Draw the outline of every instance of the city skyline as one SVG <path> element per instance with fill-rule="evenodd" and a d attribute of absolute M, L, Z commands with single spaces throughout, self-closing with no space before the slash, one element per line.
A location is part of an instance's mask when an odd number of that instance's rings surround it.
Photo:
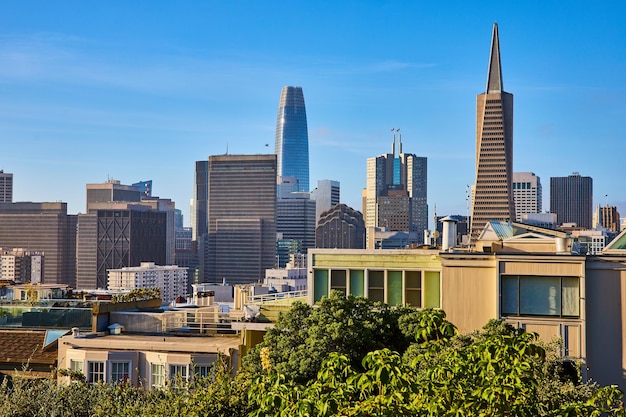
<path fill-rule="evenodd" d="M 475 176 L 475 98 L 483 83 L 487 42 L 493 23 L 498 22 L 507 90 L 516 93 L 513 171 L 530 171 L 545 179 L 578 173 L 594 178 L 594 205 L 614 205 L 626 213 L 626 196 L 621 179 L 611 171 L 626 151 L 626 134 L 619 124 L 626 112 L 626 42 L 626 31 L 620 18 L 626 6 L 616 2 L 591 7 L 583 3 L 571 3 L 566 10 L 558 4 L 505 4 L 490 2 L 479 5 L 450 2 L 449 6 L 387 3 L 365 5 L 358 3 L 315 5 L 297 1 L 288 10 L 278 5 L 243 2 L 173 6 L 159 2 L 109 6 L 66 3 L 51 5 L 27 2 L 8 4 L 1 19 L 0 70 L 0 136 L 4 141 L 0 169 L 14 174 L 13 201 L 67 201 L 69 214 L 85 212 L 84 185 L 113 178 L 127 184 L 146 177 L 153 180 L 153 195 L 174 200 L 189 224 L 189 201 L 193 194 L 194 162 L 212 155 L 270 153 L 275 132 L 277 91 L 285 85 L 300 85 L 306 92 L 310 155 L 310 184 L 327 178 L 341 182 L 342 202 L 360 211 L 361 191 L 366 181 L 365 160 L 387 146 L 390 128 L 402 128 L 404 147 L 429 159 L 428 203 L 439 214 L 467 214 L 466 191 Z M 548 188 L 544 192 L 544 210 L 549 209 Z M 282 25 L 267 24 L 274 19 Z"/>

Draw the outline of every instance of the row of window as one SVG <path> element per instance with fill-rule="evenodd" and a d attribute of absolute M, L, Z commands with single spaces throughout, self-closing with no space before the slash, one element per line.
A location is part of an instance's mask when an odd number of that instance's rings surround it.
<path fill-rule="evenodd" d="M 580 286 L 578 277 L 538 276 L 501 276 L 501 311 L 504 316 L 511 315 L 515 316 L 526 315 L 568 317 L 580 317 Z"/>
<path fill-rule="evenodd" d="M 314 273 L 314 298 L 317 302 L 323 297 L 328 295 L 333 290 L 341 291 L 344 295 L 363 296 L 373 301 L 378 301 L 393 305 L 408 305 L 419 308 L 424 307 L 439 307 L 440 281 L 439 272 L 435 271 L 403 270 L 334 269 L 329 271 L 325 269 L 316 269 Z"/>
<path fill-rule="evenodd" d="M 87 361 L 87 365 L 85 370 L 85 361 L 75 360 L 70 360 L 70 371 L 79 372 L 85 375 L 87 382 L 92 383 L 104 382 L 109 383 L 124 383 L 130 380 L 132 374 L 131 371 L 133 369 L 131 361 Z M 155 388 L 164 387 L 168 380 L 174 382 L 179 379 L 188 380 L 190 375 L 190 371 L 193 366 L 193 376 L 197 378 L 203 378 L 211 376 L 212 365 L 202 364 L 196 364 L 192 365 L 184 364 L 175 364 L 151 363 L 150 367 L 149 384 L 151 388 Z"/>

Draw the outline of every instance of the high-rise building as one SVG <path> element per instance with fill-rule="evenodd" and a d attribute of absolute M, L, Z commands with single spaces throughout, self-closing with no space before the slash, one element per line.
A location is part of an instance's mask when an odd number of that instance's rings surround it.
<path fill-rule="evenodd" d="M 567 177 L 550 177 L 550 212 L 555 213 L 559 224 L 570 223 L 575 223 L 576 226 L 588 229 L 592 227 L 593 203 L 593 182 L 591 177 L 584 177 L 576 172 Z"/>
<path fill-rule="evenodd" d="M 327 179 L 325 180 L 318 180 L 316 188 L 311 191 L 311 199 L 316 201 L 316 225 L 320 218 L 322 213 L 330 209 L 340 203 L 340 182 Z"/>
<path fill-rule="evenodd" d="M 128 204 L 146 206 L 153 210 L 165 212 L 167 220 L 167 247 L 166 258 L 163 264 L 168 265 L 173 264 L 175 260 L 175 203 L 170 199 L 161 198 L 152 195 L 152 180 L 144 181 L 136 183 L 130 186 L 121 184 L 119 180 L 109 179 L 107 182 L 98 184 L 86 184 L 87 205 L 86 210 L 87 214 L 93 214 L 100 210 L 125 209 L 129 208 Z"/>
<path fill-rule="evenodd" d="M 471 242 L 475 241 L 489 220 L 511 220 L 515 218 L 515 213 L 512 189 L 513 161 L 513 95 L 504 91 L 501 68 L 498 27 L 495 23 L 493 29 L 486 88 L 485 92 L 477 95 L 476 152 L 476 175 L 472 195 L 471 226 Z"/>
<path fill-rule="evenodd" d="M 316 228 L 316 248 L 336 248 L 365 249 L 365 227 L 362 214 L 359 212 L 344 204 L 338 204 L 323 212 Z"/>
<path fill-rule="evenodd" d="M 67 215 L 67 203 L 57 202 L 20 202 L 18 203 L 0 203 L 0 247 L 7 248 L 22 248 L 27 251 L 44 253 L 45 259 L 44 269 L 42 275 L 42 284 L 60 284 L 74 286 L 76 278 L 76 233 L 77 215 Z"/>
<path fill-rule="evenodd" d="M 141 188 L 122 184 L 119 180 L 109 179 L 106 183 L 86 184 L 86 212 L 89 213 L 101 207 L 101 204 L 106 204 L 114 202 L 139 202 L 142 198 L 142 192 Z"/>
<path fill-rule="evenodd" d="M 44 255 L 40 252 L 31 252 L 27 251 L 22 248 L 18 248 L 8 249 L 0 248 L 0 280 L 8 281 L 12 281 L 16 283 L 32 283 L 34 284 L 42 282 L 42 278 Z"/>
<path fill-rule="evenodd" d="M 620 232 L 620 215 L 618 211 L 616 206 L 610 206 L 607 204 L 606 206 L 602 207 L 598 205 L 594 214 L 593 225 L 594 228 L 598 226 L 602 227 L 606 229 L 611 232 Z"/>
<path fill-rule="evenodd" d="M 292 192 L 290 193 L 284 193 L 277 199 L 276 208 L 276 230 L 278 235 L 277 249 L 287 248 L 291 249 L 286 254 L 283 250 L 279 250 L 278 267 L 284 267 L 290 259 L 289 255 L 299 253 L 306 254 L 308 250 L 315 247 L 315 234 L 316 220 L 315 216 L 316 202 L 310 199 L 310 193 L 306 192 Z"/>
<path fill-rule="evenodd" d="M 276 251 L 276 155 L 218 155 L 209 157 L 208 166 L 208 234 L 203 282 L 251 283 L 262 280 L 266 270 L 274 267 Z"/>
<path fill-rule="evenodd" d="M 277 157 L 277 170 L 278 176 L 286 177 L 291 176 L 296 177 L 299 191 L 309 192 L 309 161 L 307 120 L 303 93 L 301 87 L 285 86 L 282 90 L 278 110 L 275 140 L 275 153 Z"/>
<path fill-rule="evenodd" d="M 167 213 L 163 211 L 154 210 L 145 205 L 125 203 L 120 202 L 109 207 L 96 209 L 87 214 L 79 214 L 76 238 L 76 287 L 83 289 L 103 289 L 107 287 L 108 281 L 107 271 L 111 269 L 138 266 L 143 262 L 153 262 L 164 266 L 168 255 L 167 246 L 167 226 L 168 222 Z"/>
<path fill-rule="evenodd" d="M 396 154 L 396 137 L 394 133 L 391 153 L 381 155 L 367 159 L 367 174 L 365 208 L 365 224 L 367 229 L 379 227 L 391 231 L 401 231 L 409 233 L 412 237 L 410 243 L 423 243 L 423 231 L 428 228 L 427 186 L 427 158 L 409 154 L 403 153 L 400 135 L 398 139 L 399 153 Z"/>
<path fill-rule="evenodd" d="M 531 172 L 514 172 L 512 185 L 515 210 L 516 214 L 515 218 L 517 222 L 523 222 L 523 214 L 533 214 L 542 212 L 542 186 L 540 181 L 540 177 Z"/>
<path fill-rule="evenodd" d="M 0 170 L 0 203 L 11 203 L 13 194 L 13 173 L 6 173 L 2 170 Z"/>
<path fill-rule="evenodd" d="M 208 223 L 207 216 L 208 194 L 208 170 L 209 164 L 208 159 L 204 161 L 196 161 L 195 164 L 193 197 L 191 207 L 191 220 L 190 224 L 192 228 L 192 241 L 199 241 L 201 237 L 207 234 Z"/>

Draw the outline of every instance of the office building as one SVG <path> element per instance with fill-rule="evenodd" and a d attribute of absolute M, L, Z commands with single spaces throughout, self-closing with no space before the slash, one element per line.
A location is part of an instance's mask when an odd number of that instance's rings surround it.
<path fill-rule="evenodd" d="M 310 194 L 307 192 L 292 192 L 290 193 L 282 193 L 276 203 L 276 229 L 278 236 L 278 248 L 290 247 L 291 249 L 287 254 L 280 250 L 278 261 L 278 267 L 284 267 L 289 260 L 289 255 L 299 253 L 306 254 L 308 250 L 315 247 L 315 234 L 316 220 L 315 216 L 316 206 L 316 202 L 310 199 Z M 290 241 L 288 245 L 280 242 L 281 240 Z M 278 190 L 281 190 L 280 183 Z M 295 244 L 296 240 L 300 244 Z M 285 177 L 279 177 L 279 180 Z"/>
<path fill-rule="evenodd" d="M 22 248 L 27 251 L 44 253 L 45 259 L 41 282 L 45 284 L 60 284 L 74 286 L 76 278 L 76 233 L 77 215 L 67 215 L 67 203 L 57 202 L 21 202 L 19 203 L 0 203 L 0 247 L 7 248 Z"/>
<path fill-rule="evenodd" d="M 262 281 L 266 269 L 274 268 L 276 252 L 276 175 L 277 156 L 272 155 L 218 155 L 209 157 L 208 166 L 208 232 L 207 247 L 204 251 L 204 271 L 203 282 L 221 282 L 225 280 L 228 284 L 258 282 Z"/>
<path fill-rule="evenodd" d="M 607 204 L 606 206 L 602 207 L 598 205 L 594 213 L 593 218 L 593 228 L 601 227 L 606 229 L 610 232 L 620 232 L 620 215 L 618 211 L 616 206 L 610 206 Z"/>
<path fill-rule="evenodd" d="M 325 180 L 318 180 L 316 188 L 311 191 L 311 199 L 316 202 L 316 225 L 320 218 L 322 213 L 330 209 L 340 203 L 340 182 L 327 179 Z"/>
<path fill-rule="evenodd" d="M 76 287 L 82 289 L 105 289 L 108 283 L 107 278 L 107 270 L 127 267 L 138 266 L 143 262 L 153 262 L 160 265 L 165 265 L 168 254 L 167 247 L 167 227 L 168 221 L 166 212 L 154 210 L 145 205 L 124 203 L 118 203 L 107 208 L 98 209 L 91 213 L 78 215 L 78 219 L 76 255 Z"/>
<path fill-rule="evenodd" d="M 316 248 L 365 249 L 365 224 L 361 213 L 344 204 L 337 204 L 330 209 L 323 212 L 318 222 L 315 238 Z"/>
<path fill-rule="evenodd" d="M 153 210 L 160 211 L 166 213 L 167 232 L 166 233 L 166 258 L 163 264 L 168 265 L 173 264 L 175 260 L 175 203 L 170 199 L 161 198 L 152 195 L 152 181 L 143 181 L 130 186 L 121 184 L 119 180 L 109 179 L 107 182 L 98 184 L 86 184 L 87 206 L 86 210 L 87 214 L 95 214 L 98 210 L 125 209 L 131 206 L 128 205 L 139 205 L 148 207 Z"/>
<path fill-rule="evenodd" d="M 277 157 L 277 170 L 278 176 L 286 177 L 291 176 L 296 177 L 298 184 L 298 191 L 309 192 L 309 161 L 307 120 L 303 93 L 301 87 L 285 86 L 282 90 L 278 110 L 275 140 L 275 153 Z"/>
<path fill-rule="evenodd" d="M 122 184 L 119 180 L 109 179 L 106 183 L 86 184 L 86 213 L 89 213 L 100 208 L 102 203 L 106 204 L 114 202 L 137 202 L 141 201 L 143 194 L 141 188 Z"/>
<path fill-rule="evenodd" d="M 591 177 L 584 177 L 576 172 L 571 175 L 566 177 L 550 177 L 550 212 L 555 213 L 559 224 L 570 223 L 574 223 L 579 227 L 588 229 L 592 227 L 593 203 L 593 182 Z"/>
<path fill-rule="evenodd" d="M 522 222 L 524 214 L 533 214 L 542 212 L 542 188 L 540 178 L 531 172 L 513 172 L 513 179 L 512 187 L 513 191 L 513 197 L 516 216 L 515 217 L 517 222 Z"/>
<path fill-rule="evenodd" d="M 126 267 L 108 270 L 108 289 L 114 291 L 127 291 L 135 289 L 140 289 L 159 288 L 161 292 L 161 298 L 164 303 L 168 304 L 176 300 L 177 297 L 187 297 L 187 269 L 183 267 L 173 266 L 174 265 L 162 266 L 157 265 L 153 262 L 142 262 L 140 266 L 132 267 Z"/>
<path fill-rule="evenodd" d="M 13 173 L 6 173 L 2 170 L 0 170 L 0 203 L 11 203 L 13 194 Z"/>
<path fill-rule="evenodd" d="M 192 228 L 192 241 L 199 241 L 201 237 L 206 235 L 208 230 L 207 208 L 208 202 L 208 178 L 209 160 L 197 161 L 195 163 L 193 197 L 191 203 L 191 219 L 190 224 Z"/>
<path fill-rule="evenodd" d="M 476 174 L 472 195 L 471 224 L 470 228 L 471 242 L 474 242 L 489 220 L 511 220 L 515 218 L 515 213 L 512 189 L 513 161 L 513 95 L 504 91 L 501 67 L 498 27 L 495 23 L 493 29 L 487 80 L 486 91 L 477 96 L 476 149 Z"/>
<path fill-rule="evenodd" d="M 423 231 L 428 228 L 427 186 L 427 158 L 405 153 L 402 149 L 402 138 L 399 134 L 398 142 L 399 152 L 396 154 L 396 136 L 394 133 L 391 153 L 384 154 L 367 159 L 367 176 L 364 221 L 368 231 L 377 227 L 384 228 L 388 231 L 400 231 L 409 233 L 412 237 L 410 243 L 423 243 Z"/>

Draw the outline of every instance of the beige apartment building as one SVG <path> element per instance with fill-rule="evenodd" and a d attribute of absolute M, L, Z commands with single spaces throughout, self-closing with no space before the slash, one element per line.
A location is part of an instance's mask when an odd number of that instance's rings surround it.
<path fill-rule="evenodd" d="M 518 328 L 537 333 L 543 341 L 560 340 L 562 357 L 580 362 L 583 377 L 592 379 L 603 385 L 616 384 L 626 391 L 626 230 L 610 243 L 600 255 L 591 256 L 577 253 L 577 242 L 567 233 L 517 223 L 489 221 L 479 236 L 473 251 L 457 248 L 446 250 L 312 250 L 309 256 L 309 302 L 313 304 L 334 289 L 353 295 L 361 295 L 396 305 L 408 304 L 418 308 L 439 307 L 445 311 L 449 320 L 465 333 L 480 329 L 491 319 L 502 319 Z"/>

